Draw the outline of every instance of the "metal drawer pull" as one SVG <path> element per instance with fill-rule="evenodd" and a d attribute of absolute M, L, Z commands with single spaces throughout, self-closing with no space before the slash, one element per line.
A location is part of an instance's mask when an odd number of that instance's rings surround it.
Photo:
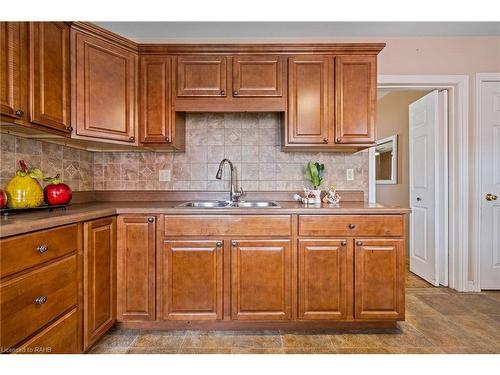
<path fill-rule="evenodd" d="M 348 227 L 350 229 L 352 229 L 356 228 L 356 224 L 349 224 Z"/>
<path fill-rule="evenodd" d="M 346 246 L 347 245 L 347 241 L 343 240 L 345 241 L 341 241 L 341 246 Z"/>
<path fill-rule="evenodd" d="M 149 217 L 148 220 L 149 223 L 154 223 L 155 219 L 154 217 Z"/>
<path fill-rule="evenodd" d="M 358 246 L 362 246 L 363 244 L 363 242 L 361 241 L 357 241 L 356 244 Z"/>
<path fill-rule="evenodd" d="M 237 246 L 237 241 L 236 240 L 232 240 L 231 242 L 232 246 Z"/>
<path fill-rule="evenodd" d="M 48 249 L 48 246 L 46 244 L 42 244 L 40 245 L 35 249 L 41 254 L 45 253 Z"/>
<path fill-rule="evenodd" d="M 35 304 L 39 305 L 43 305 L 47 300 L 47 297 L 45 296 L 40 296 L 35 299 Z"/>
<path fill-rule="evenodd" d="M 221 247 L 222 245 L 222 241 L 216 241 L 216 247 Z"/>

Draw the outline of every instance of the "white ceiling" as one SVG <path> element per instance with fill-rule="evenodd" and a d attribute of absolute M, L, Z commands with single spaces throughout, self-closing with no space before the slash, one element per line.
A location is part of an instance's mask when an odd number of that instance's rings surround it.
<path fill-rule="evenodd" d="M 500 22 L 94 22 L 100 26 L 135 41 L 146 42 L 179 41 L 230 39 L 285 39 L 290 38 L 301 39 L 328 39 L 358 37 L 408 37 L 431 36 L 500 36 Z"/>

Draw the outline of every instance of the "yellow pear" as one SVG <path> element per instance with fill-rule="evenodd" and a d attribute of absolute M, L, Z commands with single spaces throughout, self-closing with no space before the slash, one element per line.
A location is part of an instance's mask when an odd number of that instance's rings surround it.
<path fill-rule="evenodd" d="M 15 209 L 24 208 L 31 208 L 40 206 L 43 202 L 43 189 L 37 180 L 26 173 L 19 170 L 14 177 L 8 182 L 5 188 L 5 191 L 8 197 L 8 206 Z"/>

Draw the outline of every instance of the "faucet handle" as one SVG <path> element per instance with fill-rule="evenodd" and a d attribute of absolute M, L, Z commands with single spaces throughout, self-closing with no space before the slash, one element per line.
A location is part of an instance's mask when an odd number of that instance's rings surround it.
<path fill-rule="evenodd" d="M 233 198 L 237 200 L 242 197 L 242 196 L 246 194 L 245 193 L 242 187 L 240 187 L 240 189 L 235 191 L 233 194 Z"/>

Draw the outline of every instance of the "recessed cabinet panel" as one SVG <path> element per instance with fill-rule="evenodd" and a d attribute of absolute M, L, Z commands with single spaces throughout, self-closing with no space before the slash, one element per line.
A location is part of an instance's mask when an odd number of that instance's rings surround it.
<path fill-rule="evenodd" d="M 128 50 L 89 35 L 76 32 L 74 36 L 75 60 L 74 82 L 75 92 L 74 105 L 77 135 L 136 143 L 136 81 L 137 55 Z"/>
<path fill-rule="evenodd" d="M 289 240 L 233 240 L 231 244 L 232 312 L 232 318 L 238 320 L 276 320 L 291 319 L 291 314 L 291 248 Z"/>
<path fill-rule="evenodd" d="M 168 143 L 172 142 L 172 119 L 171 84 L 171 61 L 169 57 L 156 58 L 152 57 L 144 57 L 141 61 L 141 105 L 140 109 L 141 143 Z"/>
<path fill-rule="evenodd" d="M 222 241 L 165 241 L 162 256 L 162 283 L 163 320 L 188 320 L 192 319 L 203 320 L 211 320 L 222 319 L 223 271 L 223 252 Z"/>
<path fill-rule="evenodd" d="M 278 97 L 282 96 L 283 78 L 283 58 L 279 56 L 233 56 L 233 97 Z"/>
<path fill-rule="evenodd" d="M 176 67 L 177 73 L 177 97 L 200 97 L 215 96 L 224 97 L 227 95 L 226 82 L 226 57 L 222 56 L 183 56 L 177 58 L 177 63 Z"/>
<path fill-rule="evenodd" d="M 335 130 L 336 143 L 350 143 L 369 144 L 375 142 L 375 118 L 376 96 L 376 56 L 340 56 L 335 58 L 335 99 L 336 103 Z"/>
<path fill-rule="evenodd" d="M 329 77 L 328 58 L 321 56 L 297 56 L 289 58 L 289 65 L 288 69 L 289 75 L 289 94 L 287 119 L 288 123 L 288 142 L 294 144 L 328 144 L 330 123 L 329 119 L 328 96 Z"/>
<path fill-rule="evenodd" d="M 70 128 L 70 26 L 63 22 L 31 22 L 29 30 L 29 81 L 30 121 L 34 123 L 54 129 L 69 132 Z"/>
<path fill-rule="evenodd" d="M 355 318 L 379 320 L 388 319 L 404 319 L 404 239 L 364 239 L 356 240 L 355 253 Z"/>
<path fill-rule="evenodd" d="M 346 318 L 348 293 L 353 291 L 348 286 L 347 270 L 349 266 L 347 253 L 351 248 L 352 240 L 319 239 L 315 240 L 299 240 L 299 318 L 310 320 L 330 319 L 334 320 Z"/>
<path fill-rule="evenodd" d="M 87 349 L 112 327 L 116 319 L 116 219 L 111 217 L 85 223 L 84 228 L 84 316 L 84 348 Z"/>
<path fill-rule="evenodd" d="M 117 316 L 118 321 L 155 320 L 155 303 L 156 297 L 155 292 L 156 234 L 156 220 L 154 216 L 118 216 L 118 224 L 117 251 L 118 249 Z"/>
<path fill-rule="evenodd" d="M 22 106 L 22 84 L 26 82 L 22 68 L 24 51 L 25 47 L 24 43 L 25 39 L 25 23 L 19 22 L 0 22 L 0 114 L 16 119 L 21 118 L 25 110 Z"/>

